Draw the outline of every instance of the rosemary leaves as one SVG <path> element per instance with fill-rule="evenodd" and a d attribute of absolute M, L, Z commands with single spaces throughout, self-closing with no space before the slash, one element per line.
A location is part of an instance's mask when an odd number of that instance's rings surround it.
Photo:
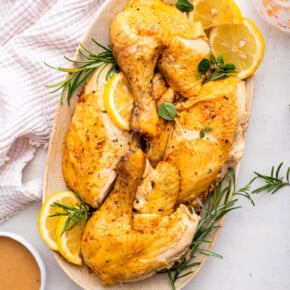
<path fill-rule="evenodd" d="M 283 166 L 283 162 L 281 162 L 275 169 L 274 165 L 271 170 L 270 175 L 260 174 L 262 173 L 254 172 L 255 176 L 256 175 L 251 182 L 255 182 L 253 181 L 258 180 L 264 182 L 264 185 L 258 187 L 251 192 L 253 193 L 260 193 L 264 191 L 266 191 L 272 194 L 276 193 L 278 190 L 286 186 L 290 186 L 290 165 L 287 170 L 284 178 L 279 175 L 282 167 Z"/>
<path fill-rule="evenodd" d="M 176 8 L 177 8 L 183 12 L 188 12 L 193 11 L 194 7 L 188 0 L 178 0 L 176 4 Z"/>
<path fill-rule="evenodd" d="M 79 205 L 65 205 L 60 203 L 54 202 L 49 206 L 60 208 L 60 211 L 58 211 L 52 215 L 50 215 L 50 217 L 61 216 L 66 216 L 67 218 L 61 233 L 62 234 L 66 231 L 73 229 L 78 223 L 82 229 L 83 229 L 87 221 L 92 214 L 92 212 L 88 205 L 86 205 L 82 199 L 79 194 L 75 193 L 80 201 Z"/>
<path fill-rule="evenodd" d="M 69 73 L 68 77 L 64 80 L 55 84 L 46 85 L 46 87 L 52 89 L 51 93 L 61 90 L 61 103 L 63 103 L 64 96 L 66 95 L 68 104 L 70 104 L 70 101 L 75 91 L 84 84 L 87 79 L 91 76 L 95 69 L 100 67 L 100 73 L 110 64 L 112 64 L 106 75 L 107 79 L 111 77 L 114 73 L 120 71 L 118 66 L 111 50 L 109 47 L 104 46 L 96 41 L 97 40 L 92 39 L 93 43 L 104 50 L 98 54 L 96 54 L 89 50 L 80 43 L 79 54 L 82 56 L 83 60 L 77 60 L 71 59 L 65 56 L 65 59 L 72 63 L 75 67 L 68 68 L 58 67 L 54 67 L 46 63 L 47 66 L 51 68 L 62 72 Z"/>
<path fill-rule="evenodd" d="M 269 175 L 253 172 L 256 176 L 245 186 L 237 190 L 235 188 L 235 182 L 236 180 L 234 168 L 230 168 L 228 172 L 223 179 L 216 184 L 209 192 L 206 203 L 202 203 L 199 199 L 197 200 L 202 209 L 202 216 L 197 230 L 190 246 L 180 259 L 171 269 L 167 271 L 169 282 L 173 290 L 176 289 L 175 284 L 176 280 L 194 273 L 194 267 L 198 266 L 202 263 L 195 259 L 198 253 L 200 254 L 209 255 L 219 258 L 223 256 L 206 249 L 205 245 L 209 245 L 213 242 L 208 238 L 210 234 L 214 232 L 220 227 L 219 222 L 226 214 L 242 207 L 236 204 L 239 200 L 239 197 L 245 197 L 253 206 L 255 205 L 251 195 L 266 191 L 273 194 L 285 186 L 290 186 L 290 167 L 288 167 L 284 178 L 279 175 L 280 174 L 283 163 L 280 163 L 276 168 L 273 166 Z M 258 180 L 264 182 L 264 184 L 251 191 L 253 183 Z"/>

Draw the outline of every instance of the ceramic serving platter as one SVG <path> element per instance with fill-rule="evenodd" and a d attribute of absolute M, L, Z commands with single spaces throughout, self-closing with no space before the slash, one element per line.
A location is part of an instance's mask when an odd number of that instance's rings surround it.
<path fill-rule="evenodd" d="M 56 192 L 67 188 L 62 175 L 62 158 L 65 146 L 65 137 L 69 127 L 75 104 L 83 88 L 79 88 L 72 97 L 70 106 L 65 102 L 59 105 L 57 111 L 49 147 L 46 169 L 43 199 Z M 150 290 L 163 289 L 161 290 L 171 289 L 168 279 L 167 274 L 157 274 L 142 281 L 120 285 L 108 286 L 104 286 L 95 274 L 85 266 L 75 266 L 65 261 L 59 254 L 55 252 L 55 257 L 60 266 L 71 279 L 83 289 L 119 289 L 142 290 Z M 120 11 L 124 8 L 128 1 L 126 0 L 107 0 L 97 12 L 91 24 L 88 28 L 81 42 L 85 47 L 94 52 L 98 53 L 98 47 L 92 42 L 92 38 L 105 45 L 109 45 L 109 29 L 111 21 L 116 15 Z M 176 284 L 176 289 L 180 289 L 186 285 L 198 272 L 203 265 L 206 259 L 207 255 L 198 255 L 194 260 L 202 263 L 193 269 L 193 274 L 177 280 Z M 253 79 L 246 80 L 247 98 L 245 105 L 250 112 L 253 87 Z M 213 246 L 219 232 L 218 230 L 206 238 L 212 242 L 206 245 L 206 249 L 210 250 Z M 77 49 L 75 59 L 79 59 L 80 57 Z M 243 140 L 244 141 L 247 126 L 245 126 Z M 238 169 L 239 164 L 236 164 L 236 172 Z M 223 220 L 221 220 L 219 225 L 223 225 Z"/>

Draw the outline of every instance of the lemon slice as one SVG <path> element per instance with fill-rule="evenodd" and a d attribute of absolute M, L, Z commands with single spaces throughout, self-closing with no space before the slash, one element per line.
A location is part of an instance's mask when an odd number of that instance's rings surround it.
<path fill-rule="evenodd" d="M 242 14 L 240 10 L 235 1 L 231 0 L 196 0 L 193 2 L 194 6 L 194 21 L 201 21 L 205 30 L 209 28 L 217 25 L 230 24 L 238 24 L 242 23 Z"/>
<path fill-rule="evenodd" d="M 49 217 L 57 212 L 63 212 L 62 208 L 50 206 L 55 202 L 67 205 L 79 204 L 79 200 L 73 192 L 69 191 L 60 191 L 48 197 L 42 205 L 38 216 L 38 220 L 37 224 L 39 233 L 42 239 L 49 248 L 56 251 L 58 250 L 56 232 L 56 230 L 60 217 Z"/>
<path fill-rule="evenodd" d="M 62 232 L 68 217 L 62 216 L 59 220 L 56 230 L 56 233 L 57 245 L 59 253 L 69 262 L 78 265 L 82 265 L 82 260 L 80 247 L 81 241 L 81 237 L 82 231 L 81 227 L 79 223 L 74 226 L 71 230 L 68 230 L 64 232 Z M 70 227 L 70 224 L 67 226 Z"/>
<path fill-rule="evenodd" d="M 133 97 L 128 83 L 126 78 L 122 72 L 116 74 L 106 83 L 103 96 L 104 100 L 104 105 L 107 112 L 109 116 L 116 126 L 124 130 L 130 130 L 130 122 L 131 114 L 133 106 Z"/>
<path fill-rule="evenodd" d="M 243 24 L 233 25 L 224 25 L 215 27 L 210 31 L 209 39 L 213 52 L 217 56 L 222 55 L 224 59 L 225 63 L 231 63 L 235 64 L 238 79 L 244 79 L 254 74 L 263 59 L 265 47 L 264 39 L 260 31 L 252 21 L 246 18 L 243 19 Z"/>

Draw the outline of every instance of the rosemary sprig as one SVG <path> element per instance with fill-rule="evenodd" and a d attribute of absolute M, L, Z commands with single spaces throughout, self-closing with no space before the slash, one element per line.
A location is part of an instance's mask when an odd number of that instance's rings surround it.
<path fill-rule="evenodd" d="M 227 77 L 231 74 L 235 73 L 235 65 L 231 63 L 225 64 L 223 58 L 222 54 L 216 58 L 213 53 L 214 52 L 210 52 L 210 59 L 205 58 L 200 61 L 198 65 L 198 73 L 196 77 L 199 81 L 204 74 L 204 82 L 217 80 L 223 78 Z"/>
<path fill-rule="evenodd" d="M 241 196 L 246 198 L 254 206 L 254 202 L 250 194 L 256 194 L 265 191 L 269 192 L 273 194 L 283 187 L 290 186 L 290 167 L 288 167 L 285 177 L 281 177 L 279 176 L 283 163 L 280 163 L 276 170 L 273 165 L 270 175 L 266 175 L 256 172 L 254 172 L 256 176 L 245 186 L 237 190 L 235 188 L 235 184 L 236 178 L 234 169 L 230 168 L 228 172 L 223 179 L 216 184 L 209 192 L 206 203 L 204 205 L 198 198 L 197 201 L 202 208 L 202 216 L 192 242 L 190 246 L 177 263 L 169 270 L 167 270 L 168 278 L 172 289 L 175 290 L 175 283 L 177 279 L 184 277 L 193 273 L 192 268 L 201 264 L 199 261 L 195 262 L 191 262 L 196 257 L 198 253 L 212 256 L 222 258 L 222 256 L 218 254 L 203 248 L 204 244 L 211 244 L 211 240 L 207 240 L 209 234 L 212 233 L 220 227 L 218 223 L 226 214 L 242 207 L 236 204 Z M 265 184 L 251 191 L 252 184 L 257 180 L 262 180 Z M 192 206 L 192 210 L 194 213 L 194 209 Z"/>
<path fill-rule="evenodd" d="M 54 84 L 46 85 L 46 87 L 52 89 L 51 94 L 61 90 L 61 103 L 63 103 L 64 96 L 67 94 L 67 101 L 69 105 L 71 98 L 76 89 L 78 88 L 85 83 L 85 82 L 92 74 L 96 68 L 101 67 L 99 74 L 103 71 L 107 65 L 112 64 L 106 75 L 107 79 L 113 75 L 114 73 L 119 71 L 119 68 L 113 55 L 112 50 L 108 47 L 104 46 L 96 41 L 97 40 L 92 39 L 93 43 L 104 50 L 98 54 L 96 54 L 89 50 L 80 43 L 79 54 L 82 56 L 83 60 L 77 60 L 71 59 L 65 56 L 64 58 L 68 61 L 74 64 L 75 67 L 68 68 L 60 67 L 54 67 L 46 63 L 44 64 L 51 68 L 65 73 L 69 73 L 68 77 L 64 80 L 60 82 Z"/>
<path fill-rule="evenodd" d="M 283 177 L 279 176 L 281 169 L 283 165 L 283 161 L 277 166 L 276 170 L 274 166 L 272 167 L 270 175 L 260 174 L 262 173 L 255 172 L 253 173 L 257 176 L 253 178 L 253 181 L 258 179 L 259 180 L 263 181 L 265 184 L 259 187 L 252 191 L 252 193 L 259 193 L 265 191 L 266 191 L 272 194 L 276 193 L 278 190 L 286 186 L 290 186 L 290 165 L 287 170 L 285 177 Z"/>
<path fill-rule="evenodd" d="M 77 192 L 76 194 L 81 204 L 77 205 L 72 205 L 70 206 L 62 204 L 57 202 L 53 202 L 50 206 L 57 207 L 62 210 L 50 215 L 50 217 L 63 216 L 67 216 L 67 218 L 61 233 L 62 235 L 65 231 L 69 231 L 79 224 L 81 227 L 81 229 L 83 229 L 86 223 L 86 222 L 92 214 L 92 212 L 90 208 L 85 203 Z"/>
<path fill-rule="evenodd" d="M 188 249 L 183 255 L 178 263 L 170 270 L 168 270 L 168 277 L 171 285 L 174 285 L 177 279 L 189 275 L 194 271 L 188 269 L 200 264 L 200 262 L 196 262 L 192 263 L 191 259 L 195 258 L 198 253 L 223 258 L 218 254 L 201 247 L 205 244 L 210 244 L 212 241 L 207 240 L 208 235 L 219 228 L 218 221 L 229 212 L 241 207 L 235 204 L 238 200 L 237 196 L 240 195 L 240 191 L 234 191 L 235 181 L 235 173 L 233 169 L 229 169 L 228 174 L 210 190 L 207 200 L 205 204 L 199 199 L 196 200 L 202 208 L 202 217 L 199 223 L 198 227 L 191 244 Z M 175 290 L 175 286 L 171 288 Z M 194 210 L 193 206 L 191 210 Z"/>

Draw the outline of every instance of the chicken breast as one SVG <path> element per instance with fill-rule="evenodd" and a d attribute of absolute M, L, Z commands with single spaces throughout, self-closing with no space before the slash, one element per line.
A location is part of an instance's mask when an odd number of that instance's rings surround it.
<path fill-rule="evenodd" d="M 158 214 L 133 214 L 133 204 L 137 187 L 140 182 L 145 166 L 145 155 L 140 149 L 135 152 L 127 152 L 118 164 L 118 176 L 112 191 L 102 205 L 89 220 L 82 235 L 81 250 L 84 261 L 101 279 L 104 284 L 109 284 L 126 282 L 139 280 L 152 275 L 162 269 L 169 268 L 175 261 L 179 259 L 191 242 L 194 234 L 196 230 L 199 218 L 196 214 L 191 214 L 186 207 L 182 205 L 172 214 L 163 216 Z"/>
<path fill-rule="evenodd" d="M 179 106 L 178 115 L 175 120 L 174 130 L 169 139 L 165 153 L 164 160 L 178 168 L 180 172 L 180 190 L 178 199 L 178 203 L 184 203 L 193 202 L 195 198 L 206 192 L 210 185 L 214 184 L 220 176 L 223 165 L 230 159 L 230 153 L 239 122 L 238 98 L 244 98 L 244 95 L 238 96 L 241 91 L 239 87 L 244 86 L 244 82 L 240 81 L 234 77 L 230 77 L 225 79 L 209 82 L 202 86 L 200 94 L 194 99 L 189 100 Z"/>
<path fill-rule="evenodd" d="M 129 149 L 131 139 L 131 135 L 126 131 L 121 130 L 115 126 L 105 111 L 103 103 L 103 92 L 106 81 L 105 75 L 107 70 L 103 71 L 97 82 L 99 71 L 97 70 L 88 82 L 80 99 L 76 105 L 75 109 L 66 139 L 66 145 L 63 157 L 63 175 L 68 187 L 74 191 L 79 193 L 84 201 L 93 207 L 98 207 L 109 191 L 116 177 L 116 173 L 115 168 L 122 155 Z"/>

